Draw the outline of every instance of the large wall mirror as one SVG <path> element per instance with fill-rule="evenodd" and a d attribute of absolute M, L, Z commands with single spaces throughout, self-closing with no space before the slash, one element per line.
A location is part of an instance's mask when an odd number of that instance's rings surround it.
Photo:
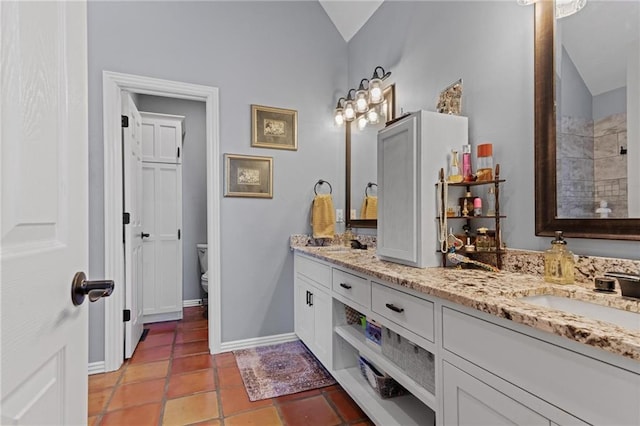
<path fill-rule="evenodd" d="M 585 7 L 573 15 L 556 20 L 554 2 L 545 0 L 535 3 L 535 155 L 536 235 L 553 235 L 554 230 L 563 230 L 566 235 L 574 237 L 631 240 L 640 240 L 640 1 L 588 0 Z"/>
<path fill-rule="evenodd" d="M 377 201 L 377 133 L 385 124 L 368 125 L 360 129 L 356 121 L 346 123 L 345 130 L 346 168 L 345 173 L 346 181 L 345 185 L 346 191 L 345 209 L 346 213 L 346 226 L 353 228 L 377 228 L 377 204 L 372 201 L 374 197 Z M 391 84 L 383 90 L 384 100 L 379 107 L 381 124 L 394 120 L 396 107 L 395 98 L 395 84 Z"/>

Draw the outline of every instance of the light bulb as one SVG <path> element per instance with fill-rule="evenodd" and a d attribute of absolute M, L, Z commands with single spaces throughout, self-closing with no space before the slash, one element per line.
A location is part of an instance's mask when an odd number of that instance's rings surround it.
<path fill-rule="evenodd" d="M 363 115 L 358 118 L 357 123 L 359 130 L 363 130 L 366 127 L 367 123 L 367 118 Z"/>
<path fill-rule="evenodd" d="M 334 116 L 335 125 L 340 126 L 344 123 L 343 109 L 341 108 L 337 108 L 335 111 Z"/>
<path fill-rule="evenodd" d="M 383 100 L 382 83 L 381 79 L 374 79 L 369 82 L 369 99 L 370 103 L 374 104 L 378 104 Z"/>
<path fill-rule="evenodd" d="M 352 121 L 355 117 L 354 103 L 350 100 L 349 100 L 345 102 L 344 111 L 344 119 L 347 121 Z"/>
<path fill-rule="evenodd" d="M 368 112 L 366 118 L 367 116 L 367 120 L 372 124 L 377 124 L 379 120 L 379 115 L 375 108 L 371 108 Z"/>
<path fill-rule="evenodd" d="M 368 106 L 368 95 L 367 91 L 363 89 L 364 90 L 358 90 L 356 93 L 356 106 L 355 108 L 358 113 L 363 113 L 367 111 L 369 107 Z"/>

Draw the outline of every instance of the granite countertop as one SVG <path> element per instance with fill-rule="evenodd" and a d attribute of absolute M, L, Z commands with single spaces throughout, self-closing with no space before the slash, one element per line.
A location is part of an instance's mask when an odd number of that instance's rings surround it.
<path fill-rule="evenodd" d="M 373 277 L 432 296 L 450 301 L 541 330 L 548 332 L 628 358 L 640 361 L 640 329 L 632 330 L 601 321 L 595 320 L 563 311 L 537 306 L 518 300 L 519 297 L 542 294 L 569 297 L 633 312 L 640 312 L 640 301 L 621 297 L 619 291 L 609 294 L 597 293 L 584 285 L 556 285 L 548 283 L 537 275 L 509 272 L 490 272 L 478 269 L 464 269 L 435 267 L 420 269 L 380 260 L 373 250 L 353 250 L 334 246 L 318 247 L 294 246 L 294 250 Z"/>

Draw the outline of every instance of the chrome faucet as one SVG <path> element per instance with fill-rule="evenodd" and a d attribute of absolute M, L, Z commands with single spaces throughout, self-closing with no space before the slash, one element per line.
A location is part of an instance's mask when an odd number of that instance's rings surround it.
<path fill-rule="evenodd" d="M 621 290 L 622 296 L 640 299 L 640 274 L 636 274 L 620 272 L 606 272 L 604 275 L 607 277 L 615 278 L 618 282 Z"/>

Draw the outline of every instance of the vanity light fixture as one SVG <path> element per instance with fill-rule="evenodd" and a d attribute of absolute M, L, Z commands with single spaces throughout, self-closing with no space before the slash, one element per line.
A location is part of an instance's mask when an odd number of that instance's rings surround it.
<path fill-rule="evenodd" d="M 581 10 L 586 4 L 587 0 L 555 0 L 555 15 L 556 19 L 560 19 L 571 15 Z M 537 0 L 517 0 L 518 5 L 528 5 L 532 4 Z"/>
<path fill-rule="evenodd" d="M 382 82 L 391 75 L 391 72 L 385 72 L 384 67 L 378 66 L 374 70 L 371 79 L 363 78 L 360 82 L 358 90 L 352 89 L 349 90 L 346 98 L 342 96 L 338 101 L 334 113 L 334 122 L 339 126 L 345 122 L 350 122 L 356 119 L 359 129 L 365 128 L 367 124 L 377 124 L 380 120 L 380 105 L 384 100 L 383 88 Z"/>

